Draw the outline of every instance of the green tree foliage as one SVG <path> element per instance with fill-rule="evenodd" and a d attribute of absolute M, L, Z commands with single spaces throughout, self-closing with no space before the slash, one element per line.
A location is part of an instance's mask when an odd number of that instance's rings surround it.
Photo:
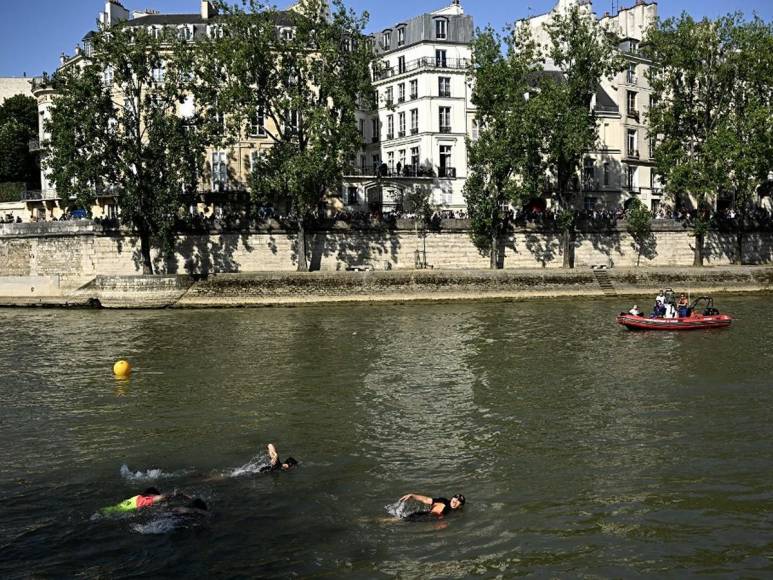
<path fill-rule="evenodd" d="M 657 137 L 655 164 L 665 187 L 678 203 L 685 203 L 691 198 L 697 202 L 698 214 L 692 225 L 695 238 L 695 265 L 702 265 L 704 240 L 710 221 L 710 204 L 721 195 L 731 196 L 738 215 L 738 247 L 735 260 L 741 262 L 741 249 L 747 211 L 759 185 L 766 180 L 772 156 L 773 109 L 771 103 L 773 86 L 773 28 L 758 19 L 746 23 L 740 15 L 730 15 L 714 20 L 696 21 L 684 13 L 680 18 L 666 20 L 649 32 L 647 53 L 655 63 L 649 73 L 654 99 L 649 115 L 651 130 Z"/>
<path fill-rule="evenodd" d="M 603 78 L 611 78 L 622 69 L 624 62 L 615 48 L 616 39 L 603 30 L 590 11 L 578 6 L 574 6 L 565 13 L 557 13 L 546 26 L 550 39 L 547 51 L 548 61 L 561 73 L 557 75 L 543 74 L 535 101 L 542 128 L 542 151 L 549 173 L 555 181 L 556 193 L 560 206 L 559 224 L 563 232 L 563 267 L 573 267 L 573 236 L 578 187 L 574 188 L 584 155 L 594 148 L 598 139 L 597 121 L 591 108 L 592 100 Z"/>
<path fill-rule="evenodd" d="M 173 243 L 175 221 L 184 201 L 184 195 L 196 192 L 204 151 L 209 138 L 200 112 L 189 116 L 182 115 L 180 107 L 191 90 L 193 54 L 191 46 L 169 29 L 156 36 L 142 27 L 119 25 L 97 33 L 93 40 L 93 56 L 83 67 L 73 66 L 60 70 L 56 78 L 57 93 L 47 128 L 51 135 L 46 154 L 46 165 L 63 200 L 74 196 L 81 207 L 89 208 L 95 196 L 113 193 L 117 195 L 122 219 L 136 228 L 140 241 L 140 258 L 144 273 L 152 274 L 151 245 L 168 251 Z"/>
<path fill-rule="evenodd" d="M 634 198 L 626 214 L 626 220 L 627 230 L 634 240 L 634 245 L 637 252 L 637 267 L 639 266 L 641 257 L 647 248 L 651 246 L 653 241 L 652 230 L 652 214 L 648 208 L 638 198 Z"/>
<path fill-rule="evenodd" d="M 355 156 L 361 145 L 355 114 L 359 106 L 373 97 L 369 67 L 373 52 L 363 33 L 368 14 L 357 15 L 346 9 L 341 1 L 336 0 L 331 14 L 323 0 L 301 0 L 293 12 L 281 12 L 259 0 L 250 0 L 244 9 L 226 2 L 219 5 L 222 35 L 201 46 L 204 64 L 199 67 L 200 90 L 208 92 L 225 115 L 233 135 L 238 135 L 261 113 L 266 121 L 264 129 L 273 147 L 252 166 L 250 184 L 254 200 L 280 202 L 297 218 L 298 238 L 296 249 L 298 270 L 308 270 L 305 233 L 314 212 L 330 191 L 338 188 L 345 168 Z"/>
<path fill-rule="evenodd" d="M 541 153 L 536 137 L 539 133 L 529 97 L 530 83 L 539 67 L 538 52 L 527 27 L 515 27 L 504 39 L 506 53 L 502 51 L 502 38 L 491 28 L 479 31 L 474 42 L 472 64 L 469 74 L 474 84 L 472 95 L 480 130 L 478 140 L 468 140 L 468 163 L 469 171 L 464 191 L 469 213 L 472 239 L 481 252 L 489 255 L 491 269 L 502 267 L 504 259 L 502 241 L 506 220 L 507 206 L 538 195 L 543 171 Z"/>
<path fill-rule="evenodd" d="M 33 154 L 29 151 L 29 141 L 38 137 L 38 117 L 37 102 L 34 98 L 24 95 L 15 95 L 5 100 L 0 107 L 0 182 L 25 182 L 29 187 L 39 186 L 40 173 Z"/>

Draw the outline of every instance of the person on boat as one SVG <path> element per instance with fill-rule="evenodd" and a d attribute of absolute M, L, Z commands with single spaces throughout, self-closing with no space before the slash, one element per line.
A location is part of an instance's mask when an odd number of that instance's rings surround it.
<path fill-rule="evenodd" d="M 681 293 L 679 299 L 677 303 L 677 307 L 678 313 L 680 318 L 688 317 L 690 313 L 689 310 L 689 301 L 685 293 Z"/>
<path fill-rule="evenodd" d="M 409 493 L 400 498 L 400 502 L 416 501 L 430 507 L 427 509 L 423 509 L 412 512 L 403 517 L 403 519 L 412 520 L 418 520 L 426 518 L 436 518 L 440 519 L 452 511 L 459 510 L 467 502 L 463 494 L 456 494 L 449 500 L 443 497 L 433 498 L 413 493 Z"/>
<path fill-rule="evenodd" d="M 666 313 L 666 309 L 665 304 L 661 301 L 656 301 L 655 305 L 653 309 L 652 318 L 664 317 Z"/>
<path fill-rule="evenodd" d="M 288 471 L 294 468 L 298 465 L 298 461 L 292 457 L 288 457 L 285 461 L 281 461 L 275 446 L 271 443 L 267 444 L 267 449 L 270 459 L 270 464 L 260 469 L 260 473 L 279 471 Z"/>
<path fill-rule="evenodd" d="M 675 309 L 673 304 L 669 303 L 668 303 L 664 305 L 665 312 L 663 316 L 667 319 L 671 319 L 676 318 L 676 309 Z"/>
<path fill-rule="evenodd" d="M 641 316 L 642 314 L 641 310 L 637 307 L 639 306 L 635 304 L 629 311 L 629 315 L 630 314 L 634 316 Z"/>
<path fill-rule="evenodd" d="M 149 487 L 141 494 L 134 496 L 114 505 L 105 507 L 98 510 L 104 515 L 111 515 L 127 513 L 151 507 L 152 506 L 167 501 L 176 494 L 169 496 L 162 494 L 154 487 Z"/>

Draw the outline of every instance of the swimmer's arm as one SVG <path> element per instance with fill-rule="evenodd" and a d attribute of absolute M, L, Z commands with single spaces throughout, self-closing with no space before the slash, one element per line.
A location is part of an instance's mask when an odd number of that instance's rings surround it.
<path fill-rule="evenodd" d="M 276 465 L 279 460 L 278 453 L 275 447 L 271 442 L 267 446 L 268 453 L 271 461 L 271 465 Z"/>
<path fill-rule="evenodd" d="M 422 503 L 426 505 L 432 505 L 432 499 L 426 496 L 410 493 L 401 497 L 399 501 L 407 501 L 414 500 L 418 502 Z"/>

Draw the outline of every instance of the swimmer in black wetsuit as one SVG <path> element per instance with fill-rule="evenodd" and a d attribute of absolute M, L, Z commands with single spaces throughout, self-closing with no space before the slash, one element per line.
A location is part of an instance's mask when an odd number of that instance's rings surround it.
<path fill-rule="evenodd" d="M 267 446 L 268 453 L 271 461 L 270 465 L 264 467 L 260 469 L 260 473 L 279 471 L 289 471 L 298 465 L 298 462 L 292 457 L 288 457 L 284 462 L 279 459 L 278 453 L 275 447 L 271 442 Z"/>
<path fill-rule="evenodd" d="M 403 517 L 403 519 L 412 520 L 419 520 L 431 517 L 440 519 L 450 512 L 460 509 L 465 503 L 465 497 L 461 494 L 454 495 L 450 500 L 443 498 L 432 498 L 425 496 L 411 493 L 399 498 L 402 502 L 414 500 L 429 506 L 429 509 L 415 511 Z"/>

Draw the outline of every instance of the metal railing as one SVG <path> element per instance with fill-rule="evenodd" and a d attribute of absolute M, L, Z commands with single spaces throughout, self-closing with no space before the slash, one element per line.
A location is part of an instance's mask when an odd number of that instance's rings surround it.
<path fill-rule="evenodd" d="M 444 167 L 440 166 L 438 172 L 438 176 L 441 178 L 456 178 L 456 168 L 452 167 L 447 167 L 449 166 Z"/>
<path fill-rule="evenodd" d="M 373 74 L 374 80 L 381 80 L 409 72 L 425 68 L 460 70 L 468 68 L 469 64 L 469 59 L 461 59 L 424 57 L 406 63 L 403 70 L 397 70 L 392 67 L 386 68 L 379 70 L 375 70 Z"/>
<path fill-rule="evenodd" d="M 640 117 L 639 111 L 634 109 L 628 109 L 626 115 L 627 113 L 627 117 L 635 119 L 637 121 L 639 121 Z"/>
<path fill-rule="evenodd" d="M 36 138 L 35 138 L 28 140 L 28 148 L 29 152 L 33 153 L 41 150 L 41 148 L 40 139 Z"/>
<path fill-rule="evenodd" d="M 56 190 L 50 189 L 46 190 L 26 190 L 22 192 L 20 200 L 26 202 L 33 201 L 56 200 L 60 199 L 60 197 Z"/>
<path fill-rule="evenodd" d="M 439 132 L 445 134 L 453 132 L 450 126 L 442 126 L 439 128 Z"/>
<path fill-rule="evenodd" d="M 626 153 L 628 158 L 634 159 L 638 159 L 640 158 L 640 154 L 638 150 L 629 148 Z"/>

